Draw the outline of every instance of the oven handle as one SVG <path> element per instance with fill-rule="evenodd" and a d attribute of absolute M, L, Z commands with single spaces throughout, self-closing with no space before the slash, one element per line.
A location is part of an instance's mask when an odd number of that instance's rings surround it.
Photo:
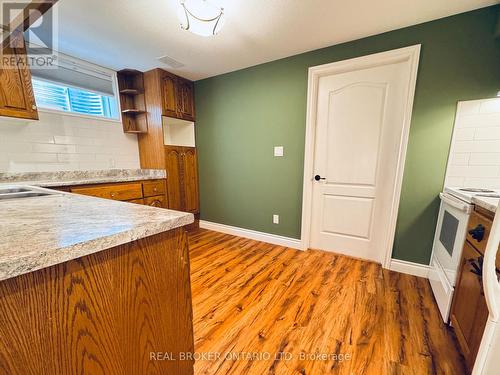
<path fill-rule="evenodd" d="M 441 201 L 442 201 L 457 209 L 464 212 L 465 213 L 470 213 L 471 209 L 470 205 L 462 201 L 460 201 L 446 194 L 440 193 L 440 197 Z"/>

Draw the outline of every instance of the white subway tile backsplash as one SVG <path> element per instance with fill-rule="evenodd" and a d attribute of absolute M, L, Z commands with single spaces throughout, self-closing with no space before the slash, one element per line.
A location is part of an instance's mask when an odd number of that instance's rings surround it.
<path fill-rule="evenodd" d="M 26 153 L 32 152 L 32 143 L 26 142 L 27 143 L 12 141 L 9 140 L 11 139 L 4 139 L 2 143 L 2 141 L 0 141 L 0 158 L 7 160 L 9 160 L 5 155 L 11 152 Z M 0 128 L 1 129 L 1 125 Z M 1 134 L 1 130 L 0 131 Z"/>
<path fill-rule="evenodd" d="M 487 177 L 491 177 L 489 178 L 500 176 L 500 166 L 471 166 L 467 165 L 465 166 L 450 166 L 448 170 L 448 175 L 451 177 L 482 177 L 480 178 Z"/>
<path fill-rule="evenodd" d="M 465 115 L 460 117 L 460 118 L 457 122 L 457 128 L 467 128 L 494 127 L 499 126 L 500 122 L 500 113 L 486 113 L 488 114 L 469 115 Z"/>
<path fill-rule="evenodd" d="M 469 165 L 500 165 L 500 149 L 499 152 L 495 153 L 474 153 L 470 155 Z"/>
<path fill-rule="evenodd" d="M 59 162 L 96 162 L 96 159 L 95 154 L 58 154 L 57 157 Z"/>
<path fill-rule="evenodd" d="M 473 187 L 482 188 L 496 189 L 500 189 L 500 178 L 465 178 L 464 181 L 464 185 L 461 186 Z"/>
<path fill-rule="evenodd" d="M 500 140 L 500 123 L 498 127 L 496 127 L 480 128 L 476 129 L 474 137 L 474 139 L 479 140 Z"/>
<path fill-rule="evenodd" d="M 464 183 L 465 178 L 463 177 L 454 177 L 448 176 L 446 180 L 446 184 L 444 185 L 451 187 L 460 187 L 465 186 Z"/>
<path fill-rule="evenodd" d="M 465 102 L 461 102 L 461 106 L 460 111 L 461 109 L 461 115 L 473 115 L 478 114 L 480 113 L 481 103 L 480 101 L 463 101 Z"/>
<path fill-rule="evenodd" d="M 482 100 L 480 104 L 480 113 L 492 113 L 499 114 L 500 112 L 500 100 L 498 99 L 490 99 L 488 100 Z"/>
<path fill-rule="evenodd" d="M 51 153 L 9 153 L 8 156 L 10 160 L 14 160 L 21 163 L 54 163 L 58 162 L 57 154 Z"/>
<path fill-rule="evenodd" d="M 460 166 L 463 165 L 468 165 L 469 163 L 470 153 L 456 153 L 450 156 L 450 165 Z"/>
<path fill-rule="evenodd" d="M 106 144 L 106 139 L 102 138 L 101 139 L 97 138 L 90 138 L 70 136 L 54 136 L 55 142 L 56 144 L 77 145 L 90 145 L 101 146 L 105 144 Z"/>
<path fill-rule="evenodd" d="M 32 151 L 35 153 L 75 153 L 76 151 L 76 146 L 74 145 L 69 145 L 47 144 L 42 144 L 36 143 L 32 145 Z"/>
<path fill-rule="evenodd" d="M 474 128 L 460 128 L 462 129 L 457 129 L 454 136 L 457 141 L 472 141 L 474 138 L 475 133 L 476 129 Z"/>
<path fill-rule="evenodd" d="M 473 145 L 471 151 L 472 153 L 491 152 L 498 152 L 500 149 L 500 140 L 487 141 L 485 140 L 477 140 L 472 143 L 474 144 Z"/>
<path fill-rule="evenodd" d="M 472 141 L 454 141 L 454 147 L 452 148 L 453 152 L 458 153 L 468 153 L 472 152 L 474 146 L 474 142 Z"/>
<path fill-rule="evenodd" d="M 0 119 L 0 172 L 14 172 L 47 171 L 122 168 L 140 168 L 137 137 L 129 134 L 124 134 L 120 123 L 102 120 L 63 115 L 55 113 L 40 112 L 40 121 L 26 121 L 22 122 L 8 119 Z"/>
<path fill-rule="evenodd" d="M 445 182 L 445 186 L 500 188 L 500 98 L 464 102 L 460 102 L 458 106 L 455 128 Z"/>

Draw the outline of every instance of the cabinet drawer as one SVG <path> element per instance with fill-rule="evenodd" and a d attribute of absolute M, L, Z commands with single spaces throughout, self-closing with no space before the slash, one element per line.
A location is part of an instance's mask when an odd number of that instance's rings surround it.
<path fill-rule="evenodd" d="M 136 199 L 127 201 L 129 203 L 137 204 L 142 205 L 144 205 L 144 199 Z"/>
<path fill-rule="evenodd" d="M 165 181 L 161 180 L 156 180 L 158 181 L 148 181 L 143 183 L 143 187 L 144 197 L 151 197 L 160 195 L 165 194 L 166 191 L 165 186 Z"/>
<path fill-rule="evenodd" d="M 491 228 L 492 222 L 489 218 L 479 213 L 474 211 L 471 215 L 469 221 L 467 231 L 467 239 L 471 245 L 475 247 L 482 254 L 484 254 L 485 250 L 488 240 Z M 469 231 L 475 231 L 475 239 Z M 478 238 L 478 234 L 482 231 L 483 235 Z"/>
<path fill-rule="evenodd" d="M 123 201 L 127 201 L 136 199 L 140 199 L 143 197 L 142 192 L 142 183 L 132 183 L 130 184 L 108 185 L 101 186 L 87 187 L 82 187 L 72 188 L 71 191 L 73 193 L 92 196 L 108 199 L 118 200 Z"/>
<path fill-rule="evenodd" d="M 161 195 L 159 196 L 149 197 L 144 199 L 144 204 L 147 205 L 154 207 L 165 208 L 167 207 L 165 195 Z"/>

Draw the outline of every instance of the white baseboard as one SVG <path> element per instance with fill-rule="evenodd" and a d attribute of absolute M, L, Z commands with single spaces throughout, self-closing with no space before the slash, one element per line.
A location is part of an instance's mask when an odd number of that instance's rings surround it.
<path fill-rule="evenodd" d="M 241 228 L 237 227 L 200 220 L 199 224 L 201 228 L 241 237 L 287 247 L 295 249 L 301 249 L 301 240 L 282 236 Z"/>
<path fill-rule="evenodd" d="M 391 259 L 390 270 L 411 275 L 421 277 L 428 278 L 430 266 L 396 259 Z"/>

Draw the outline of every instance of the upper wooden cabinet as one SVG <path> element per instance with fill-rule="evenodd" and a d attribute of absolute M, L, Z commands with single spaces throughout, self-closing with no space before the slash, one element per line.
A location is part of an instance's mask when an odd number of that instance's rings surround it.
<path fill-rule="evenodd" d="M 38 113 L 32 86 L 30 69 L 27 63 L 26 48 L 13 48 L 4 46 L 0 69 L 0 116 L 5 116 L 19 118 L 38 120 Z"/>
<path fill-rule="evenodd" d="M 177 76 L 163 70 L 162 74 L 161 91 L 162 89 L 163 104 L 162 115 L 170 117 L 177 118 L 189 121 L 195 121 L 194 94 L 194 87 L 193 82 Z"/>

